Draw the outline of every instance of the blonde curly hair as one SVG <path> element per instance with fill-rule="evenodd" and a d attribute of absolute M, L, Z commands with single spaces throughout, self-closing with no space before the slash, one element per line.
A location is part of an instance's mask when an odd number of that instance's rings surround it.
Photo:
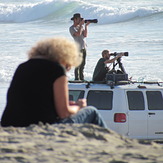
<path fill-rule="evenodd" d="M 52 61 L 55 61 L 61 64 L 65 63 L 64 64 L 72 67 L 76 67 L 80 65 L 82 61 L 82 57 L 78 47 L 76 43 L 75 42 L 63 37 L 57 37 L 53 38 L 48 38 L 38 42 L 34 47 L 32 47 L 28 54 L 29 59 L 33 58 L 40 57 L 48 59 Z"/>

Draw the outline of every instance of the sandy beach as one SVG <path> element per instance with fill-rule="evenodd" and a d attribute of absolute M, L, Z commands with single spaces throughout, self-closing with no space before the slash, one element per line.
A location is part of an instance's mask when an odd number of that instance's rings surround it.
<path fill-rule="evenodd" d="M 50 163 L 61 163 L 65 162 L 72 163 L 91 163 L 89 162 L 98 163 L 139 163 L 159 163 L 163 162 L 163 145 L 155 142 L 131 140 L 132 139 L 125 138 L 112 131 L 94 125 L 86 124 L 82 125 L 76 124 L 45 125 L 40 124 L 38 125 L 32 125 L 28 127 L 24 128 L 18 128 L 10 127 L 4 128 L 0 127 L 0 163 L 33 163 L 37 162 Z"/>

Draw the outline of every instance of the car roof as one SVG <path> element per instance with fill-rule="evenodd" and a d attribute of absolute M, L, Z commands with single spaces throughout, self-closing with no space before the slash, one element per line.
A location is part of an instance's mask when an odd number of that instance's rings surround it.
<path fill-rule="evenodd" d="M 150 89 L 163 90 L 163 83 L 161 82 L 130 82 L 126 83 L 122 82 L 121 84 L 109 83 L 96 83 L 91 81 L 79 82 L 75 82 L 69 81 L 69 85 L 68 83 L 69 88 L 74 89 L 89 89 L 87 88 L 96 89 L 103 89 L 101 90 L 106 89 L 106 90 L 109 89 L 137 89 L 135 90 L 144 89 Z"/>

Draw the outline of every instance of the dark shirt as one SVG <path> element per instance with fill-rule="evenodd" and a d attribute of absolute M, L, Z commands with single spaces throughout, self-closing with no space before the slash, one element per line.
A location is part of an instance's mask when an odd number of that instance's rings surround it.
<path fill-rule="evenodd" d="M 21 127 L 28 126 L 31 124 L 38 124 L 38 122 L 49 123 L 51 124 L 56 122 L 58 117 L 55 106 L 54 102 L 53 85 L 56 79 L 64 75 L 65 75 L 65 70 L 60 64 L 44 59 L 31 59 L 26 62 L 19 65 L 15 73 L 8 91 L 7 96 L 7 103 L 6 107 L 2 116 L 1 123 L 2 126 L 14 126 Z"/>
<path fill-rule="evenodd" d="M 99 61 L 98 61 L 93 74 L 93 79 L 91 80 L 96 81 L 104 81 L 105 79 L 105 77 L 107 72 L 104 62 L 107 60 L 103 58 L 100 58 Z"/>

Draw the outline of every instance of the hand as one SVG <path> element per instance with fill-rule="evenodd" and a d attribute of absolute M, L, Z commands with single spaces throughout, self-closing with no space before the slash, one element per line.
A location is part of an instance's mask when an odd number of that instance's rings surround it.
<path fill-rule="evenodd" d="M 86 107 L 87 106 L 87 102 L 86 99 L 80 99 L 76 102 L 77 106 L 78 104 L 80 108 Z"/>
<path fill-rule="evenodd" d="M 79 25 L 83 25 L 84 23 L 84 19 L 80 21 Z"/>
<path fill-rule="evenodd" d="M 77 105 L 75 101 L 69 101 L 69 105 Z"/>
<path fill-rule="evenodd" d="M 87 26 L 91 23 L 88 21 L 86 21 L 88 22 L 84 25 Z"/>

